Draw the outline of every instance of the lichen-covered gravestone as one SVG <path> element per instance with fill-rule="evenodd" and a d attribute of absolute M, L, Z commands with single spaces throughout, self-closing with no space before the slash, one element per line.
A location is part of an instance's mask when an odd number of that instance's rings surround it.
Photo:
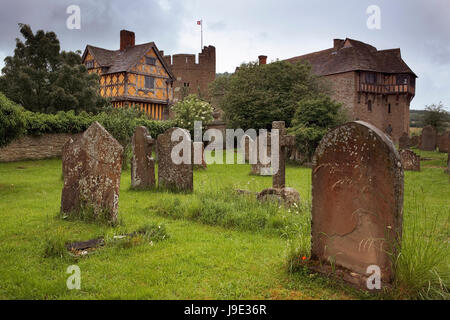
<path fill-rule="evenodd" d="M 432 126 L 428 125 L 423 128 L 421 137 L 420 150 L 429 151 L 434 151 L 436 150 L 437 140 L 437 133 L 436 129 Z"/>
<path fill-rule="evenodd" d="M 92 210 L 97 215 L 101 213 L 113 223 L 117 220 L 120 180 L 123 152 L 123 148 L 98 122 L 94 122 L 83 134 L 82 136 L 74 141 L 71 139 L 64 145 L 62 154 L 64 185 L 62 190 L 61 207 L 62 212 L 69 215 L 83 209 L 87 209 Z"/>
<path fill-rule="evenodd" d="M 158 157 L 158 186 L 164 188 L 182 191 L 193 191 L 193 145 L 188 130 L 177 128 L 170 128 L 165 133 L 158 135 L 157 139 Z M 177 161 L 184 157 L 186 160 Z M 174 134 L 174 141 L 172 141 L 172 136 Z"/>
<path fill-rule="evenodd" d="M 132 188 L 141 189 L 150 188 L 155 186 L 155 161 L 152 157 L 152 151 L 155 140 L 151 138 L 148 129 L 145 127 L 141 126 L 136 128 L 135 132 L 132 138 L 132 142 L 133 156 L 131 162 L 131 184 Z"/>
<path fill-rule="evenodd" d="M 369 266 L 376 265 L 381 271 L 381 281 L 386 284 L 392 281 L 393 273 L 388 252 L 400 242 L 402 231 L 403 186 L 403 171 L 399 156 L 392 142 L 385 134 L 375 127 L 362 121 L 357 121 L 342 125 L 327 133 L 318 146 L 313 161 L 312 184 L 312 261 L 319 265 L 333 266 L 343 270 L 344 279 L 364 287 Z"/>
<path fill-rule="evenodd" d="M 420 156 L 414 153 L 413 151 L 405 149 L 403 149 L 399 151 L 400 158 L 403 166 L 403 169 L 409 171 L 420 171 Z"/>

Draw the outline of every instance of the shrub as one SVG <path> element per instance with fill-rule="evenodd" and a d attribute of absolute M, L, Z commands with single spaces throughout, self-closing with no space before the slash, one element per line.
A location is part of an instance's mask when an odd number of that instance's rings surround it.
<path fill-rule="evenodd" d="M 181 101 L 176 104 L 172 107 L 172 110 L 175 114 L 175 119 L 179 126 L 193 132 L 194 126 L 194 121 L 201 121 L 203 126 L 205 126 L 212 122 L 213 118 L 212 114 L 213 108 L 209 103 L 201 100 L 195 95 L 189 95 Z"/>
<path fill-rule="evenodd" d="M 347 116 L 340 103 L 334 101 L 329 97 L 325 95 L 320 95 L 316 97 L 304 99 L 299 102 L 292 122 L 292 126 L 289 130 L 289 133 L 293 134 L 296 138 L 297 148 L 310 160 L 321 140 L 328 130 L 347 121 Z"/>
<path fill-rule="evenodd" d="M 23 114 L 23 110 L 17 105 L 5 97 L 4 94 L 0 92 L 0 147 L 6 146 L 8 144 L 13 140 L 18 137 L 26 133 L 26 127 L 25 118 Z"/>

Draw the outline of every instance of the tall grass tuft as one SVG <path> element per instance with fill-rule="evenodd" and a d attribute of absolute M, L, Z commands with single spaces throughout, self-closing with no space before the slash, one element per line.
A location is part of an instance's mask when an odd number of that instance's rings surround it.
<path fill-rule="evenodd" d="M 448 235 L 448 217 L 439 219 L 439 212 L 434 212 L 424 206 L 424 200 L 413 204 L 415 212 L 410 212 L 404 216 L 403 235 L 398 254 L 392 257 L 395 274 L 394 293 L 398 298 L 415 299 L 450 299 L 450 270 L 449 266 L 450 260 L 450 255 Z"/>

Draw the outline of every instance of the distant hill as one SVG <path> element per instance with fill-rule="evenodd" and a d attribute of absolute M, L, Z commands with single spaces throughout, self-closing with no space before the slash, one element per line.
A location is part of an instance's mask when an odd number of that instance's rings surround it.
<path fill-rule="evenodd" d="M 413 128 L 421 128 L 424 126 L 423 123 L 423 117 L 426 111 L 424 110 L 412 110 L 411 108 L 410 113 L 410 127 Z M 450 128 L 450 122 L 447 122 L 447 129 Z"/>

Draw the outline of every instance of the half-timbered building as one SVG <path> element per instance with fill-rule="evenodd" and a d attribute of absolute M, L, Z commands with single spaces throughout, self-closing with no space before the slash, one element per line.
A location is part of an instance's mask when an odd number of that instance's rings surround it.
<path fill-rule="evenodd" d="M 148 114 L 154 119 L 163 120 L 169 118 L 169 108 L 173 101 L 173 85 L 175 77 L 154 42 L 135 45 L 135 33 L 123 29 L 120 33 L 120 50 L 109 50 L 87 45 L 82 58 L 82 62 L 87 68 L 89 73 L 97 73 L 100 78 L 100 92 L 102 96 L 110 98 L 114 107 L 135 107 Z"/>

